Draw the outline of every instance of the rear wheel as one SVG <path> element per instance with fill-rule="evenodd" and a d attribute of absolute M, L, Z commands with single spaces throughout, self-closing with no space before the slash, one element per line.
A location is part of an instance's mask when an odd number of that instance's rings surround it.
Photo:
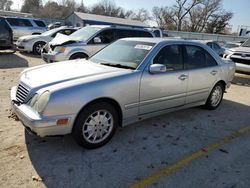
<path fill-rule="evenodd" d="M 223 84 L 221 83 L 219 83 L 215 85 L 210 94 L 206 102 L 205 107 L 206 108 L 210 110 L 215 110 L 220 104 L 223 98 L 225 88 Z"/>
<path fill-rule="evenodd" d="M 33 52 L 38 55 L 40 55 L 42 51 L 43 47 L 47 44 L 44 42 L 36 42 L 33 47 Z"/>
<path fill-rule="evenodd" d="M 111 139 L 115 132 L 118 124 L 118 115 L 115 109 L 111 104 L 104 102 L 99 102 L 86 107 L 85 109 L 81 111 L 75 123 L 74 127 L 73 132 L 72 132 L 75 139 L 80 145 L 86 148 L 91 149 L 99 147 L 105 144 Z"/>
<path fill-rule="evenodd" d="M 81 53 L 77 53 L 75 54 L 74 54 L 69 58 L 70 60 L 79 59 L 83 59 L 89 57 L 85 54 Z"/>

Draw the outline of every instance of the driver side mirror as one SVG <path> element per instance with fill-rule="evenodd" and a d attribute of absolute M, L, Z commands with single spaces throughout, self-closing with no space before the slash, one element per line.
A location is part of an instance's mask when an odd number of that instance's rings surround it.
<path fill-rule="evenodd" d="M 150 64 L 149 71 L 150 73 L 154 74 L 159 73 L 163 73 L 167 71 L 167 69 L 165 65 L 161 64 L 152 64 L 151 66 Z"/>
<path fill-rule="evenodd" d="M 95 37 L 94 40 L 95 45 L 96 44 L 100 44 L 102 42 L 100 37 Z"/>

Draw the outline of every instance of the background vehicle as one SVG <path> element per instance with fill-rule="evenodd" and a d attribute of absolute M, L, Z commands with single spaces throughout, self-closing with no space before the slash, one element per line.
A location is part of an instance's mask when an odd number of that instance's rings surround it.
<path fill-rule="evenodd" d="M 29 35 L 40 34 L 46 31 L 47 29 L 46 23 L 41 20 L 30 18 L 24 18 L 10 17 L 6 17 L 6 19 L 10 25 L 13 31 L 14 39 L 15 40 L 22 36 Z"/>
<path fill-rule="evenodd" d="M 48 28 L 49 30 L 57 28 L 62 26 L 61 22 L 55 22 L 50 24 L 49 23 Z"/>
<path fill-rule="evenodd" d="M 33 52 L 37 54 L 41 54 L 41 49 L 49 42 L 59 33 L 65 35 L 69 35 L 76 31 L 78 29 L 66 27 L 59 27 L 45 32 L 40 35 L 30 35 L 21 37 L 17 40 L 16 45 L 18 50 L 23 51 Z"/>
<path fill-rule="evenodd" d="M 235 62 L 236 66 L 236 71 L 239 72 L 246 73 L 250 73 L 250 39 L 246 40 L 241 46 L 235 48 L 231 48 L 226 50 L 223 57 L 226 58 L 230 59 Z"/>
<path fill-rule="evenodd" d="M 110 140 L 118 126 L 124 126 L 140 120 L 176 110 L 202 105 L 211 110 L 216 109 L 221 103 L 224 92 L 229 85 L 234 76 L 235 66 L 232 61 L 225 61 L 206 45 L 197 42 L 181 40 L 168 40 L 160 38 L 124 38 L 113 43 L 97 53 L 87 60 L 79 60 L 64 62 L 52 65 L 44 65 L 28 69 L 21 74 L 19 85 L 11 89 L 11 97 L 13 108 L 26 127 L 37 133 L 39 136 L 43 136 L 72 133 L 78 143 L 86 148 L 94 148 L 102 146 Z"/>
<path fill-rule="evenodd" d="M 221 57 L 223 57 L 223 56 L 225 49 L 220 46 L 217 42 L 209 40 L 199 40 L 199 42 L 200 42 L 207 45 L 208 46 L 213 50 Z"/>
<path fill-rule="evenodd" d="M 5 18 L 1 17 L 0 18 L 0 50 L 14 49 L 13 48 L 13 32 L 11 28 L 7 22 L 6 22 Z"/>
<path fill-rule="evenodd" d="M 149 31 L 145 29 L 117 26 L 87 26 L 81 29 L 80 29 L 71 35 L 63 38 L 57 37 L 50 42 L 48 46 L 48 53 L 44 52 L 42 55 L 43 60 L 47 62 L 57 62 L 61 61 L 68 60 L 83 58 L 87 58 L 91 56 L 103 48 L 107 45 L 118 39 L 122 38 L 131 37 L 154 37 L 154 34 Z"/>
<path fill-rule="evenodd" d="M 240 42 L 228 42 L 224 44 L 223 47 L 224 49 L 228 49 L 238 47 L 242 45 L 242 43 Z"/>

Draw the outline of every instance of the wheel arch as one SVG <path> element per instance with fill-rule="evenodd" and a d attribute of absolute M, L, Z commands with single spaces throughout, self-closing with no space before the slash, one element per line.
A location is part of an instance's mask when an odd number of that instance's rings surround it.
<path fill-rule="evenodd" d="M 101 97 L 103 98 L 98 98 L 91 101 L 86 104 L 81 108 L 77 114 L 73 124 L 73 128 L 72 130 L 74 129 L 75 125 L 76 122 L 78 118 L 82 111 L 88 107 L 89 106 L 96 103 L 101 102 L 106 102 L 110 104 L 115 108 L 118 113 L 119 126 L 120 126 L 121 128 L 122 124 L 123 115 L 121 107 L 118 102 L 114 99 L 107 97 Z"/>
<path fill-rule="evenodd" d="M 69 58 L 69 59 L 73 58 L 71 57 L 76 55 L 80 54 L 78 55 L 83 55 L 87 57 L 88 59 L 89 57 L 89 55 L 87 53 L 83 52 L 74 52 L 76 53 L 72 53 Z"/>
<path fill-rule="evenodd" d="M 214 86 L 218 84 L 222 84 L 224 87 L 224 92 L 226 88 L 226 82 L 223 80 L 219 80 L 219 82 L 218 80 Z"/>

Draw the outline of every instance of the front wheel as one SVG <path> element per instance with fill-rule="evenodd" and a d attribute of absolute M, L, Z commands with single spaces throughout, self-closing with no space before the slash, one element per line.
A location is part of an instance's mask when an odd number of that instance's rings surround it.
<path fill-rule="evenodd" d="M 33 47 L 33 52 L 38 55 L 42 55 L 41 54 L 43 47 L 47 44 L 44 42 L 36 42 Z"/>
<path fill-rule="evenodd" d="M 220 104 L 223 98 L 225 88 L 223 84 L 219 83 L 215 85 L 210 94 L 206 102 L 205 107 L 206 108 L 210 110 L 215 110 Z"/>
<path fill-rule="evenodd" d="M 108 142 L 111 139 L 115 132 L 118 124 L 118 115 L 114 107 L 108 103 L 104 102 L 98 102 L 100 103 L 95 103 L 87 107 L 81 111 L 75 123 L 73 131 L 73 135 L 76 141 L 82 146 L 89 149 L 93 149 L 102 146 Z"/>

